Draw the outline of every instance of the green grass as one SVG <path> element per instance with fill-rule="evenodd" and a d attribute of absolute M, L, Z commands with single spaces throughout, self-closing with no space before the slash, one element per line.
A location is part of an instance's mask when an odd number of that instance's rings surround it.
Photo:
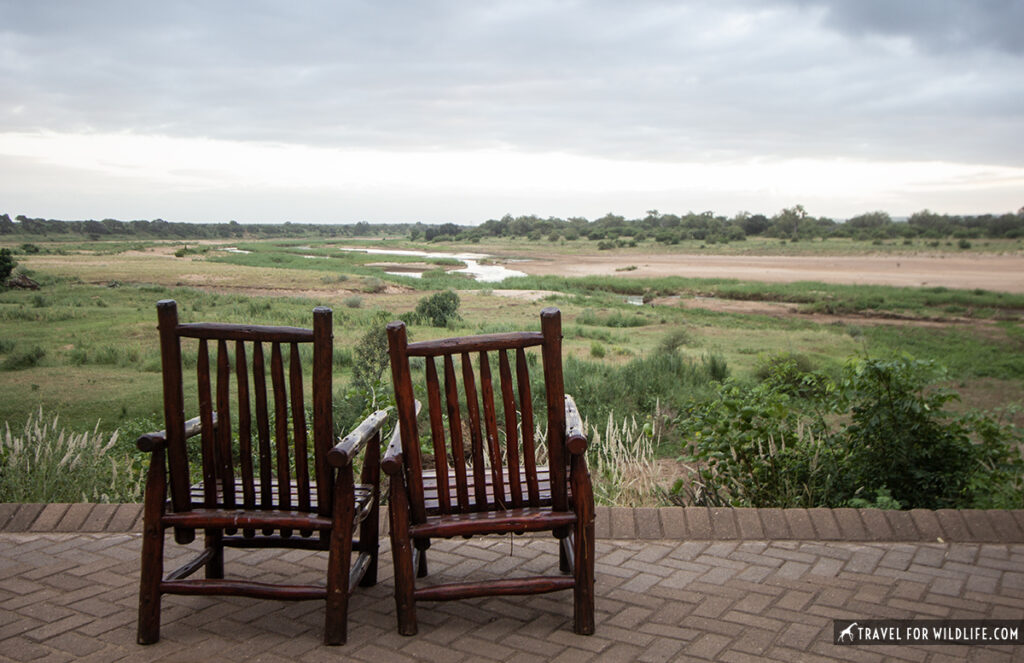
<path fill-rule="evenodd" d="M 763 356 L 785 352 L 802 354 L 821 370 L 837 369 L 851 354 L 902 351 L 948 364 L 953 380 L 967 381 L 985 377 L 1024 381 L 1024 326 L 1015 322 L 933 327 L 833 324 L 809 317 L 754 315 L 685 308 L 671 305 L 638 308 L 625 303 L 624 295 L 697 295 L 798 303 L 810 310 L 855 312 L 873 310 L 920 317 L 966 316 L 998 318 L 1024 309 L 1024 296 L 980 291 L 827 285 L 819 283 L 765 284 L 719 279 L 639 279 L 616 276 L 580 278 L 530 277 L 487 285 L 435 268 L 422 279 L 389 276 L 367 263 L 417 261 L 424 259 L 343 252 L 336 247 L 361 245 L 357 240 L 298 239 L 221 245 L 253 250 L 249 255 L 213 251 L 185 257 L 96 262 L 95 255 L 141 248 L 134 242 L 61 244 L 63 250 L 85 252 L 67 256 L 68 263 L 33 274 L 44 286 L 40 292 L 5 291 L 0 293 L 0 421 L 19 421 L 42 405 L 46 412 L 57 412 L 69 428 L 111 430 L 134 421 L 159 421 L 161 391 L 154 305 L 158 299 L 176 298 L 182 319 L 309 326 L 314 305 L 329 304 L 334 309 L 336 350 L 343 360 L 336 361 L 336 390 L 343 395 L 351 378 L 351 348 L 380 308 L 396 317 L 412 310 L 425 291 L 459 289 L 462 320 L 449 329 L 410 326 L 415 341 L 451 335 L 538 328 L 537 313 L 544 305 L 562 308 L 566 363 L 577 362 L 567 377 L 567 389 L 584 394 L 593 421 L 613 404 L 617 414 L 645 416 L 657 391 L 679 395 L 674 383 L 698 397 L 704 387 L 690 381 L 688 370 L 705 371 L 704 357 L 721 357 L 733 377 L 751 380 Z M 674 347 L 683 361 L 675 380 L 656 372 L 650 361 L 659 346 Z M 216 292 L 177 285 L 185 274 L 214 274 L 229 284 Z M 538 303 L 495 296 L 503 288 L 542 289 L 560 293 Z M 308 296 L 263 296 L 232 291 L 236 286 L 313 292 Z M 439 244 L 417 246 L 389 241 L 387 245 L 444 251 L 465 248 Z M 636 395 L 615 393 L 601 381 L 634 385 Z M 618 372 L 643 366 L 632 384 Z M 535 245 L 523 240 L 505 246 L 508 252 Z M 648 390 L 640 380 L 649 372 L 656 390 Z M 120 287 L 106 287 L 114 273 Z M 327 259 L 308 259 L 302 255 L 328 255 Z"/>

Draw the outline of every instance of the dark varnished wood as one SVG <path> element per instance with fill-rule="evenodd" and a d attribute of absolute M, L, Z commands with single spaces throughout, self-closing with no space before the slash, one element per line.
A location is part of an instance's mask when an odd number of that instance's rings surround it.
<path fill-rule="evenodd" d="M 573 588 L 573 578 L 544 576 L 485 581 L 473 583 L 454 583 L 438 585 L 417 589 L 415 593 L 416 600 L 431 601 L 442 601 L 491 596 L 525 595 L 546 593 Z"/>
<path fill-rule="evenodd" d="M 390 519 L 398 628 L 403 636 L 417 633 L 416 602 L 573 590 L 574 631 L 585 635 L 594 631 L 593 578 L 594 561 L 593 496 L 585 460 L 586 440 L 579 411 L 564 391 L 561 360 L 561 324 L 558 309 L 545 309 L 541 315 L 541 331 L 485 335 L 408 343 L 403 322 L 388 324 L 390 358 L 400 424 L 381 465 L 390 476 Z M 417 587 L 416 578 L 426 575 L 426 552 L 431 538 L 468 537 L 487 534 L 523 533 L 529 531 L 551 531 L 558 539 L 559 568 L 568 574 L 526 578 L 505 578 Z M 539 346 L 544 376 L 549 466 L 537 466 L 535 423 L 527 350 Z M 425 470 L 420 455 L 410 357 L 424 357 L 424 382 L 434 463 L 433 469 Z M 442 358 L 443 388 L 435 361 Z M 497 356 L 496 371 L 491 356 Z M 514 371 L 510 354 L 515 353 Z"/>
<path fill-rule="evenodd" d="M 492 485 L 496 486 L 492 496 L 494 507 L 503 509 L 508 507 L 505 497 L 502 454 L 498 437 L 497 420 L 495 405 L 495 398 L 489 358 L 487 352 L 481 352 L 479 361 L 481 381 L 481 401 L 483 408 L 484 431 Z"/>
<path fill-rule="evenodd" d="M 436 368 L 433 357 L 426 357 L 426 380 L 428 400 L 428 409 L 435 460 L 435 467 L 439 477 L 441 478 L 439 482 L 438 497 L 441 507 L 446 512 L 451 510 L 451 502 L 447 477 L 448 464 L 444 461 L 447 455 L 442 417 L 440 389 Z"/>
<path fill-rule="evenodd" d="M 313 331 L 305 328 L 265 326 L 219 323 L 189 323 L 178 325 L 175 331 L 178 336 L 202 339 L 216 339 L 250 341 L 270 341 L 279 343 L 308 342 L 313 342 Z"/>
<path fill-rule="evenodd" d="M 213 323 L 179 324 L 173 300 L 157 304 L 164 378 L 165 430 L 140 436 L 136 445 L 151 455 L 145 495 L 138 631 L 138 641 L 144 645 L 158 641 L 160 629 L 160 599 L 163 594 L 233 595 L 290 600 L 325 600 L 325 644 L 341 644 L 347 636 L 348 597 L 355 586 L 375 583 L 379 520 L 380 434 L 387 412 L 377 412 L 335 445 L 331 402 L 332 338 L 330 309 L 315 309 L 313 329 Z M 267 584 L 225 577 L 224 547 L 251 549 L 279 547 L 329 551 L 328 573 L 323 585 Z M 178 541 L 190 541 L 196 530 L 203 531 L 204 550 L 163 578 L 163 533 L 173 527 Z M 183 394 L 182 338 L 196 348 L 197 404 L 186 407 Z M 198 435 L 202 481 L 191 487 L 187 440 Z M 300 343 L 313 345 L 312 398 L 307 400 L 307 382 L 302 369 Z M 364 450 L 359 484 L 355 484 L 354 459 Z M 307 405 L 312 402 L 312 423 L 307 431 Z M 199 415 L 187 420 L 185 412 L 195 408 Z M 205 568 L 205 577 L 190 577 Z"/>
<path fill-rule="evenodd" d="M 501 386 L 506 443 L 505 447 L 506 451 L 508 472 L 508 481 L 512 507 L 518 508 L 523 506 L 522 484 L 520 474 L 519 442 L 518 430 L 517 411 L 513 389 L 510 367 L 506 351 L 499 351 L 499 370 Z"/>
<path fill-rule="evenodd" d="M 418 342 L 408 344 L 407 356 L 437 356 L 447 354 L 457 354 L 478 352 L 486 350 L 512 349 L 529 347 L 542 344 L 544 340 L 542 334 L 534 332 L 488 334 Z"/>
<path fill-rule="evenodd" d="M 457 511 L 467 513 L 470 509 L 465 451 L 462 434 L 462 421 L 459 405 L 456 375 L 453 364 L 452 355 L 444 355 L 443 359 L 444 367 L 446 403 L 451 439 L 451 451 L 456 481 Z"/>

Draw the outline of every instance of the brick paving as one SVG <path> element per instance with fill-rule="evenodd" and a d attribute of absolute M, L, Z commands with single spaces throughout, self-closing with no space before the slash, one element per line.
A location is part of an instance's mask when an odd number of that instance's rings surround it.
<path fill-rule="evenodd" d="M 596 592 L 597 632 L 591 637 L 571 633 L 571 602 L 566 592 L 530 597 L 485 598 L 420 606 L 420 635 L 407 638 L 396 633 L 387 541 L 378 586 L 357 591 L 351 607 L 349 644 L 335 649 L 321 646 L 323 608 L 319 601 L 291 603 L 228 597 L 164 597 L 162 641 L 146 648 L 134 644 L 139 547 L 137 506 L 0 506 L 0 661 L 416 661 L 713 661 L 742 663 L 757 661 L 1024 661 L 1024 646 L 833 646 L 832 619 L 1024 619 L 1024 545 L 1018 513 L 988 512 L 982 521 L 973 513 L 911 512 L 900 522 L 883 513 L 757 510 L 600 509 Z M 430 552 L 431 577 L 448 579 L 485 573 L 489 569 L 531 575 L 558 564 L 554 541 L 543 536 L 436 541 Z M 303 551 L 228 551 L 227 573 L 266 581 L 288 577 L 305 583 L 324 576 L 325 554 Z"/>

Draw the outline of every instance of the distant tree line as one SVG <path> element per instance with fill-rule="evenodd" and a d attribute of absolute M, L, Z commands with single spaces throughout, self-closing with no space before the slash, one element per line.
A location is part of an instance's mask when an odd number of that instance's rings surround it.
<path fill-rule="evenodd" d="M 340 225 L 297 223 L 288 222 L 277 224 L 241 224 L 236 221 L 225 223 L 204 223 L 172 222 L 161 219 L 122 221 L 114 219 L 69 221 L 35 218 L 19 215 L 12 221 L 8 214 L 1 214 L 0 219 L 0 235 L 18 234 L 59 238 L 63 236 L 82 236 L 94 239 L 129 238 L 150 239 L 247 239 L 299 236 L 343 237 L 385 235 L 403 235 L 408 232 L 409 224 L 371 224 L 367 222 Z"/>
<path fill-rule="evenodd" d="M 598 219 L 506 215 L 474 226 L 451 224 L 372 224 L 364 221 L 354 224 L 316 224 L 298 223 L 264 224 L 168 222 L 162 219 L 123 221 L 113 219 L 66 221 L 17 216 L 13 221 L 7 214 L 0 215 L 0 235 L 17 234 L 43 236 L 81 235 L 93 239 L 134 237 L 142 239 L 247 239 L 299 236 L 331 238 L 388 236 L 406 236 L 415 241 L 475 241 L 502 237 L 552 241 L 585 239 L 597 242 L 600 250 L 632 245 L 645 239 L 671 245 L 687 240 L 698 240 L 709 244 L 742 241 L 749 237 L 769 237 L 794 241 L 838 237 L 871 240 L 923 238 L 930 239 L 1024 238 L 1024 207 L 1012 214 L 951 215 L 922 210 L 899 222 L 883 211 L 868 212 L 843 221 L 810 215 L 801 204 L 769 216 L 741 212 L 729 218 L 709 211 L 679 215 L 650 210 L 642 218 L 629 219 L 610 213 Z"/>

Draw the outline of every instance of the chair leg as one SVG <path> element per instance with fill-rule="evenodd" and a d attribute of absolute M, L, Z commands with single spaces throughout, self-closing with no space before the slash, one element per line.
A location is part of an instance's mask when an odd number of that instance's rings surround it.
<path fill-rule="evenodd" d="M 574 632 L 583 635 L 590 635 L 594 633 L 595 627 L 594 603 L 595 552 L 594 525 L 592 520 L 587 524 L 579 523 L 574 533 L 573 550 L 575 559 L 573 596 L 574 606 Z"/>
<path fill-rule="evenodd" d="M 428 564 L 427 562 L 426 547 L 418 549 L 417 578 L 425 578 L 428 574 Z"/>
<path fill-rule="evenodd" d="M 573 570 L 569 562 L 569 559 L 565 549 L 564 542 L 560 537 L 558 540 L 559 562 L 559 569 L 563 574 L 567 574 L 573 571 Z"/>
<path fill-rule="evenodd" d="M 404 635 L 415 635 L 418 630 L 417 626 L 414 590 L 413 550 L 408 532 L 409 519 L 408 504 L 403 487 L 395 487 L 399 482 L 392 476 L 391 498 L 389 507 L 390 533 L 394 571 L 396 610 L 399 634 Z"/>
<path fill-rule="evenodd" d="M 205 577 L 208 579 L 224 579 L 224 548 L 222 543 L 223 537 L 223 531 L 218 529 L 209 529 L 205 531 L 205 547 L 214 549 L 214 553 L 205 566 Z"/>
<path fill-rule="evenodd" d="M 374 506 L 372 512 L 360 525 L 359 544 L 359 552 L 368 552 L 371 556 L 369 564 L 359 584 L 360 587 L 370 587 L 375 585 L 377 581 L 378 560 L 379 552 L 379 500 Z"/>
<path fill-rule="evenodd" d="M 153 453 L 148 472 L 144 502 L 144 515 L 140 575 L 139 608 L 137 630 L 137 643 L 146 645 L 156 643 L 160 636 L 160 619 L 161 595 L 160 586 L 163 576 L 164 532 L 161 523 L 166 495 L 165 457 L 162 449 Z"/>
<path fill-rule="evenodd" d="M 329 555 L 327 580 L 324 640 L 325 645 L 343 645 L 347 639 L 347 614 L 348 610 L 351 552 L 351 536 L 345 535 L 337 536 L 332 532 L 332 544 Z"/>
<path fill-rule="evenodd" d="M 142 644 L 152 644 L 159 641 L 160 633 L 160 613 L 161 601 L 160 584 L 163 573 L 163 556 L 164 536 L 159 524 L 146 522 L 142 542 L 142 558 L 140 576 L 139 610 L 137 632 L 137 643 Z"/>

